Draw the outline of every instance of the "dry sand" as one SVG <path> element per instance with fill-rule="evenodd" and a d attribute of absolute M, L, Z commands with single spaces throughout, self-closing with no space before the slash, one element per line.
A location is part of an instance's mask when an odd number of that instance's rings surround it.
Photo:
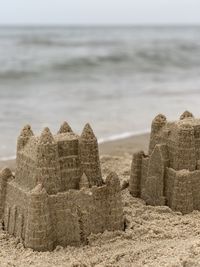
<path fill-rule="evenodd" d="M 192 267 L 200 266 L 200 212 L 196 211 L 190 214 L 183 216 L 179 213 L 171 211 L 168 207 L 156 207 L 146 206 L 142 200 L 131 197 L 127 189 L 123 189 L 122 194 L 127 227 L 125 232 L 106 232 L 102 234 L 94 235 L 90 236 L 88 245 L 77 248 L 71 247 L 63 248 L 59 246 L 52 252 L 33 252 L 32 249 L 24 249 L 22 244 L 16 239 L 6 234 L 4 231 L 0 230 L 0 267 L 9 266 L 22 267 L 35 266 L 46 267 L 55 266 L 59 267 L 68 266 L 100 266 L 123 266 L 127 267 L 132 266 L 136 267 L 141 266 L 147 266 L 158 267 L 167 266 L 173 267 L 177 266 Z M 105 143 L 100 146 L 102 168 L 104 176 L 110 171 L 115 171 L 120 175 L 121 182 L 128 180 L 130 171 L 131 155 L 135 150 L 142 149 L 146 150 L 148 142 L 148 135 L 142 135 L 121 140 Z M 9 166 L 14 169 L 15 161 L 1 162 L 0 166 Z"/>

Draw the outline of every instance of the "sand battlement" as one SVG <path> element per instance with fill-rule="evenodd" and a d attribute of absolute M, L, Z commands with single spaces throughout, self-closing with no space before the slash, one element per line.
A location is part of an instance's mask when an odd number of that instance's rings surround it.
<path fill-rule="evenodd" d="M 40 251 L 51 250 L 57 245 L 67 246 L 68 245 L 79 245 L 82 243 L 87 243 L 87 237 L 92 233 L 98 233 L 107 230 L 122 230 L 124 226 L 122 205 L 119 178 L 115 173 L 111 173 L 104 182 L 102 178 L 99 156 L 97 140 L 90 125 L 86 124 L 80 137 L 74 133 L 69 125 L 65 121 L 60 128 L 57 134 L 53 136 L 48 127 L 44 129 L 40 136 L 35 136 L 29 125 L 25 126 L 22 130 L 17 142 L 16 172 L 14 177 L 9 169 L 4 169 L 0 174 L 0 218 L 2 218 L 5 228 L 8 232 L 20 238 L 26 246 Z"/>
<path fill-rule="evenodd" d="M 99 156 L 97 140 L 90 125 L 87 123 L 80 137 L 73 132 L 68 124 L 65 122 L 61 127 L 57 135 L 53 135 L 47 127 L 42 132 L 40 136 L 34 136 L 30 126 L 25 126 L 18 139 L 17 152 L 17 157 L 16 180 L 20 186 L 28 187 L 31 191 L 38 183 L 42 183 L 48 194 L 52 194 L 71 189 L 79 189 L 79 180 L 84 172 L 88 178 L 89 186 L 93 186 L 95 185 L 99 186 L 103 184 L 99 159 Z"/>
<path fill-rule="evenodd" d="M 143 198 L 148 204 L 155 205 L 167 205 L 173 209 L 186 213 L 190 212 L 194 209 L 200 210 L 200 200 L 198 192 L 200 189 L 200 119 L 196 119 L 190 112 L 186 111 L 180 117 L 179 121 L 168 122 L 165 116 L 159 113 L 152 122 L 149 149 L 149 154 L 145 156 L 143 152 L 134 153 L 131 170 L 130 185 L 130 191 L 133 196 Z"/>

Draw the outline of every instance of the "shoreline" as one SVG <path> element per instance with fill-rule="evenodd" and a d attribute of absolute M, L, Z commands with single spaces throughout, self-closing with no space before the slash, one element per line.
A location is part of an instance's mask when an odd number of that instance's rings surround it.
<path fill-rule="evenodd" d="M 114 134 L 106 138 L 98 138 L 98 144 L 101 144 L 106 143 L 112 141 L 117 141 L 129 138 L 136 136 L 142 135 L 150 133 L 151 130 L 139 130 L 141 131 L 128 132 L 124 132 L 120 134 Z"/>
<path fill-rule="evenodd" d="M 147 133 L 142 133 L 144 134 L 137 134 L 127 137 L 114 140 L 106 141 L 99 144 L 99 150 L 100 156 L 104 155 L 115 156 L 123 156 L 127 154 L 131 154 L 139 150 L 144 150 L 144 152 L 146 152 L 148 147 L 149 135 L 151 134 Z M 0 160 L 0 169 L 7 167 L 14 171 L 15 167 L 15 159 L 9 159 L 7 160 Z"/>

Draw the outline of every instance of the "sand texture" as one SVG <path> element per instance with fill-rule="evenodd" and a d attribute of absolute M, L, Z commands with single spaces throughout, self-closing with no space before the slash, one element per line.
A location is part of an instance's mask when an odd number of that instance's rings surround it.
<path fill-rule="evenodd" d="M 143 200 L 132 197 L 129 193 L 126 187 L 122 192 L 122 197 L 124 210 L 124 214 L 126 218 L 126 228 L 125 232 L 121 231 L 113 232 L 104 232 L 103 234 L 91 235 L 88 239 L 90 244 L 77 248 L 71 247 L 63 248 L 59 246 L 52 252 L 35 252 L 31 249 L 25 249 L 18 239 L 8 235 L 5 231 L 0 230 L 0 266 L 18 266 L 22 267 L 35 266 L 46 267 L 55 266 L 59 267 L 64 266 L 124 266 L 155 266 L 174 266 L 181 266 L 188 267 L 195 266 L 200 266 L 200 211 L 195 211 L 184 216 L 179 212 L 174 212 L 169 207 L 163 206 L 151 207 L 153 206 L 146 206 Z M 116 171 L 120 178 L 121 185 L 126 186 L 126 182 L 129 178 L 132 155 L 128 153 L 120 147 L 122 140 L 115 147 L 114 149 L 110 143 L 111 151 L 107 148 L 107 155 L 101 154 L 101 159 L 103 178 L 111 171 Z M 134 145 L 140 137 L 129 140 L 123 140 L 132 152 L 136 151 Z M 144 141 L 142 149 L 146 150 L 147 137 L 141 136 Z M 116 148 L 119 151 L 117 156 L 110 156 Z M 101 152 L 106 149 L 100 147 Z"/>

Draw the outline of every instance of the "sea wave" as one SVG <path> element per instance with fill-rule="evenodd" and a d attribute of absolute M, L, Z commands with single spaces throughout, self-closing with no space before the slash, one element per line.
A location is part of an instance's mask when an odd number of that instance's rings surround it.
<path fill-rule="evenodd" d="M 183 85 L 178 91 L 178 88 L 173 88 L 173 86 L 171 86 L 171 89 L 167 88 L 163 88 L 162 92 L 159 88 L 157 89 L 151 89 L 151 88 L 145 91 L 145 95 L 147 96 L 151 96 L 153 95 L 159 97 L 165 97 L 165 96 L 169 97 L 182 96 L 200 95 L 200 90 L 197 88 L 193 88 Z"/>
<path fill-rule="evenodd" d="M 23 69 L 25 70 L 11 69 L 6 70 L 2 69 L 4 70 L 0 70 L 0 79 L 3 80 L 9 80 L 7 81 L 17 80 L 29 77 L 33 77 L 34 75 L 34 77 L 40 73 L 35 71 L 34 70 L 30 71 Z"/>
<path fill-rule="evenodd" d="M 75 73 L 79 73 L 87 71 L 96 70 L 100 69 L 104 72 L 109 70 L 112 71 L 124 71 L 127 73 L 134 72 L 135 74 L 140 73 L 151 73 L 155 74 L 168 72 L 171 76 L 176 75 L 176 72 L 180 72 L 184 73 L 187 71 L 193 72 L 195 76 L 200 66 L 199 58 L 200 54 L 200 45 L 191 43 L 187 43 L 163 44 L 162 42 L 158 44 L 149 43 L 148 45 L 142 44 L 141 45 L 137 44 L 131 45 L 132 44 L 115 45 L 111 43 L 111 47 L 104 47 L 100 49 L 96 48 L 91 49 L 88 45 L 84 46 L 79 50 L 74 47 L 63 51 L 58 49 L 54 50 L 48 50 L 49 44 L 51 43 L 56 46 L 61 41 L 52 41 L 47 39 L 41 40 L 29 41 L 36 46 L 37 42 L 44 45 L 44 48 L 37 50 L 36 48 L 30 49 L 26 57 L 18 55 L 12 57 L 8 54 L 7 61 L 5 59 L 0 66 L 0 79 L 19 79 L 25 77 L 34 77 L 48 73 L 61 74 L 66 71 Z M 99 42 L 99 41 L 93 42 L 95 47 Z M 104 46 L 104 41 L 100 42 Z M 91 39 L 89 43 L 93 43 Z"/>
<path fill-rule="evenodd" d="M 107 63 L 111 65 L 118 63 L 122 63 L 128 61 L 128 55 L 127 55 L 124 53 L 109 53 L 111 54 L 103 55 L 90 55 L 82 57 L 68 59 L 63 61 L 63 60 L 59 62 L 53 62 L 51 67 L 53 70 L 57 70 L 62 71 L 68 70 L 71 68 L 75 68 L 78 70 L 84 68 L 84 69 L 92 67 L 97 67 Z"/>
<path fill-rule="evenodd" d="M 114 51 L 104 55 L 92 55 L 77 57 L 69 59 L 65 59 L 58 61 L 52 62 L 49 68 L 55 71 L 64 71 L 72 69 L 72 70 L 76 69 L 77 71 L 82 70 L 89 70 L 95 67 L 110 67 L 110 69 L 114 70 L 118 68 L 125 68 L 126 71 L 133 71 L 136 73 L 155 73 L 155 71 L 161 73 L 167 71 L 173 72 L 174 71 L 183 71 L 195 69 L 200 66 L 200 62 L 196 57 L 192 58 L 188 55 L 188 57 L 185 55 L 174 56 L 175 52 L 174 53 L 164 52 L 155 52 L 140 51 L 132 53 L 118 51 Z"/>
<path fill-rule="evenodd" d="M 31 46 L 36 47 L 55 47 L 60 47 L 65 46 L 63 47 L 71 46 L 74 44 L 70 44 L 66 43 L 66 41 L 59 40 L 55 40 L 58 38 L 52 39 L 39 37 L 31 37 L 29 38 L 22 38 L 17 42 L 18 46 L 23 46 L 27 47 Z"/>
<path fill-rule="evenodd" d="M 50 38 L 48 35 L 45 39 L 45 37 L 36 37 L 22 38 L 17 42 L 18 46 L 27 46 L 27 47 L 31 46 L 52 48 L 53 47 L 64 47 L 68 48 L 73 47 L 71 48 L 86 47 L 94 48 L 103 47 L 111 47 L 123 44 L 123 42 L 119 40 L 120 41 L 104 40 L 86 40 L 88 39 L 71 40 L 67 38 L 65 39 L 59 38 L 59 36 L 54 36 Z"/>

